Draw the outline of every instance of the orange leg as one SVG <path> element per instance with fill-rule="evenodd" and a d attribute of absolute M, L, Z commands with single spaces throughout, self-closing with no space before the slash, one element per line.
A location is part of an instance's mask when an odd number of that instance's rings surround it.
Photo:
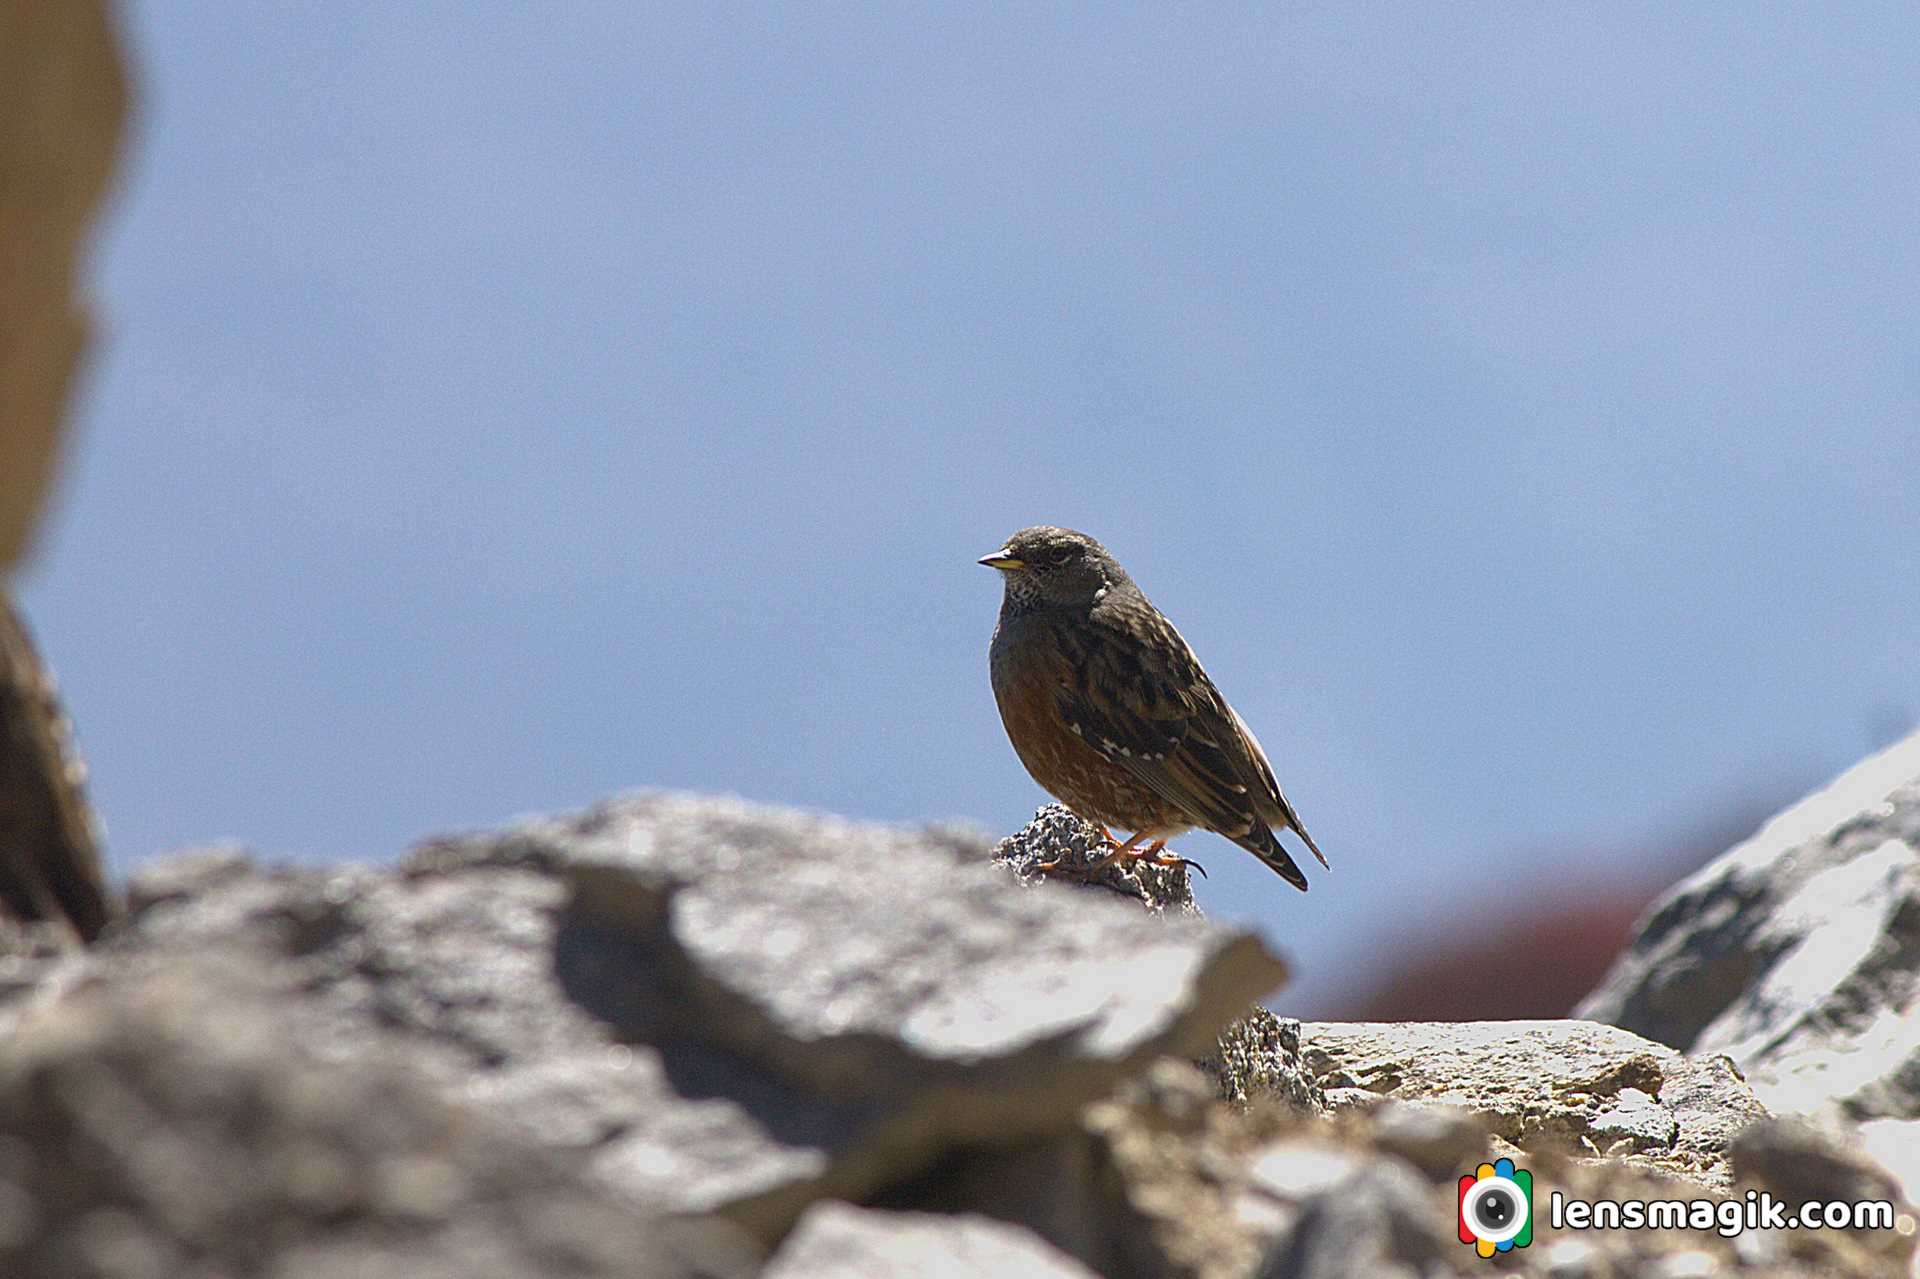
<path fill-rule="evenodd" d="M 1185 866 L 1199 872 L 1203 878 L 1207 877 L 1207 872 L 1200 864 L 1166 851 L 1166 840 L 1160 839 L 1133 855 L 1139 860 L 1158 866 Z"/>
<path fill-rule="evenodd" d="M 1089 872 L 1096 872 L 1125 858 L 1137 858 L 1144 855 L 1135 848 L 1139 841 L 1147 836 L 1147 832 L 1137 832 L 1124 843 L 1115 843 L 1109 834 L 1108 838 L 1112 849 L 1104 858 L 1088 867 Z"/>
<path fill-rule="evenodd" d="M 1129 860 L 1165 867 L 1186 866 L 1206 877 L 1207 871 L 1197 863 L 1166 851 L 1166 839 L 1155 839 L 1144 848 L 1138 846 L 1150 833 L 1146 831 L 1137 832 L 1124 842 L 1117 841 L 1103 825 L 1100 829 L 1104 842 L 1111 848 L 1107 855 L 1076 873 L 1092 875 L 1122 860 Z M 1061 868 L 1061 861 L 1037 864 L 1034 869 L 1043 874 L 1051 873 Z"/>

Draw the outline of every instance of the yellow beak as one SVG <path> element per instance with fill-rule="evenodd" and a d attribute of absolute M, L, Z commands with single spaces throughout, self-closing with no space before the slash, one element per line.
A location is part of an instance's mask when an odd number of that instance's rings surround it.
<path fill-rule="evenodd" d="M 1024 561 L 1009 554 L 1006 548 L 1001 549 L 978 560 L 979 564 L 1002 571 L 1019 569 L 1025 566 Z"/>

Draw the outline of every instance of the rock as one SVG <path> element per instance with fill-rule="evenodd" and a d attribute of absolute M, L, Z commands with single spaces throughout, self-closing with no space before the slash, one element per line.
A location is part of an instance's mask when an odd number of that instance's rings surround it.
<path fill-rule="evenodd" d="M 1289 1139 L 1275 1142 L 1255 1152 L 1248 1166 L 1248 1177 L 1253 1189 L 1283 1202 L 1303 1202 L 1355 1176 L 1368 1161 L 1362 1152 L 1345 1150 L 1312 1140 Z"/>
<path fill-rule="evenodd" d="M 26 552 L 58 460 L 70 387 L 88 334 L 80 302 L 83 252 L 93 213 L 106 190 L 128 104 L 121 54 L 104 0 L 49 4 L 33 0 L 0 0 L 0 245 L 7 246 L 0 256 L 0 913 L 22 921 L 61 921 L 81 940 L 93 939 L 116 913 L 101 870 L 97 822 L 85 797 L 83 770 L 52 684 L 7 593 L 11 570 Z"/>
<path fill-rule="evenodd" d="M 1489 1135 L 1486 1126 L 1463 1109 L 1436 1103 L 1388 1101 L 1372 1110 L 1367 1128 L 1374 1148 L 1405 1160 L 1430 1180 L 1451 1182 L 1486 1156 Z"/>
<path fill-rule="evenodd" d="M 1860 1124 L 1852 1133 L 1861 1154 L 1881 1168 L 1896 1184 L 1897 1197 L 1911 1204 L 1920 1204 L 1920 1121 L 1904 1120 L 1872 1120 Z"/>
<path fill-rule="evenodd" d="M 1139 901 L 1153 912 L 1197 913 L 1187 866 L 1158 866 L 1137 862 L 1119 863 L 1091 870 L 1108 852 L 1098 828 L 1056 802 L 1041 807 L 1027 827 L 1001 841 L 992 851 L 992 862 L 1011 870 L 1024 885 L 1050 881 L 1100 888 Z M 1037 869 L 1045 863 L 1058 866 L 1051 874 Z"/>
<path fill-rule="evenodd" d="M 1110 1279 L 1157 1279 L 1166 1275 L 1203 1279 L 1248 1274 L 1258 1256 L 1258 1236 L 1233 1215 L 1231 1194 L 1244 1179 L 1244 1111 L 1220 1101 L 1210 1079 L 1186 1062 L 1163 1061 L 1110 1096 L 1086 1108 L 1082 1117 L 1082 1139 L 1076 1155 L 1085 1196 L 1072 1234 L 1048 1235 L 1065 1246 L 1084 1241 L 1074 1252 Z"/>
<path fill-rule="evenodd" d="M 1010 869 L 1023 885 L 1032 886 L 1049 880 L 1100 889 L 1141 902 L 1151 912 L 1198 916 L 1187 868 L 1133 864 L 1123 870 L 1118 864 L 1091 873 L 1087 868 L 1104 857 L 1106 851 L 1099 829 L 1055 802 L 1042 807 L 1028 826 L 994 846 L 992 863 Z M 1265 1007 L 1255 1005 L 1223 1031 L 1199 1064 L 1215 1081 L 1222 1097 L 1243 1105 L 1256 1095 L 1309 1111 L 1325 1110 L 1325 1100 L 1299 1057 L 1299 1022 L 1280 1019 Z M 1043 863 L 1061 867 L 1050 875 L 1036 869 Z"/>
<path fill-rule="evenodd" d="M 227 853 L 155 869 L 131 885 L 132 918 L 99 955 L 102 967 L 169 965 L 212 950 L 240 950 L 277 998 L 290 1037 L 323 1062 L 394 1053 L 449 1103 L 498 1111 L 527 1137 L 584 1162 L 597 1184 L 622 1200 L 681 1217 L 725 1219 L 772 1247 L 818 1199 L 870 1200 L 981 1150 L 1035 1149 L 1077 1140 L 1080 1109 L 1158 1059 L 1200 1052 L 1226 1022 L 1278 982 L 1283 970 L 1252 937 L 1177 914 L 1156 919 L 1132 905 L 1049 886 L 1024 891 L 987 863 L 981 844 L 700 797 L 648 795 L 493 835 L 430 842 L 399 869 L 257 870 Z"/>
<path fill-rule="evenodd" d="M 1731 1145 L 1732 1172 L 1739 1182 L 1763 1187 L 1795 1206 L 1810 1200 L 1900 1200 L 1899 1180 L 1852 1147 L 1851 1139 L 1826 1132 L 1798 1118 L 1777 1118 L 1756 1122 L 1740 1132 Z"/>
<path fill-rule="evenodd" d="M 1803 1236 L 1820 1235 L 1830 1254 L 1842 1257 L 1850 1270 L 1896 1274 L 1910 1273 L 1915 1258 L 1916 1216 L 1912 1203 L 1905 1201 L 1900 1180 L 1861 1151 L 1852 1132 L 1826 1131 L 1800 1118 L 1769 1119 L 1751 1125 L 1736 1137 L 1731 1148 L 1732 1169 L 1739 1185 L 1762 1188 L 1795 1212 L 1808 1203 L 1890 1201 L 1895 1207 L 1895 1229 L 1829 1229 L 1787 1232 L 1792 1244 L 1799 1245 Z"/>
<path fill-rule="evenodd" d="M 903 1249 L 997 1274 L 1063 1266 L 1118 1279 L 1243 1279 L 1255 1273 L 1481 1272 L 1450 1232 L 1456 1176 L 1487 1156 L 1514 1155 L 1546 1185 L 1580 1198 L 1696 1197 L 1728 1182 L 1732 1134 L 1762 1113 L 1726 1058 L 1689 1059 L 1618 1029 L 1574 1023 L 1302 1025 L 1246 1009 L 1281 972 L 1257 942 L 1188 913 L 1049 883 L 1023 887 L 964 834 L 873 826 L 716 799 L 647 794 L 492 834 L 430 841 L 401 865 L 264 869 L 230 848 L 150 866 L 129 885 L 127 920 L 83 952 L 33 929 L 0 930 L 0 1241 L 0 1273 L 213 1274 L 323 1279 L 392 1271 L 403 1249 L 414 1274 L 600 1274 L 611 1256 L 635 1273 L 737 1273 L 770 1252 L 775 1274 L 885 1267 Z M 1544 1236 L 1518 1268 L 1623 1275 L 1710 1264 L 1722 1273 L 1883 1273 L 1897 1254 L 1881 1241 L 1599 1232 L 1585 1254 Z M 68 1203 L 39 1230 L 49 1185 Z"/>
<path fill-rule="evenodd" d="M 1330 1113 L 1365 1112 L 1378 1108 L 1385 1099 L 1383 1094 L 1355 1086 L 1322 1087 L 1321 1092 Z"/>
<path fill-rule="evenodd" d="M 1614 1273 L 1601 1248 L 1585 1238 L 1571 1237 L 1546 1245 L 1540 1257 L 1540 1272 L 1547 1279 L 1604 1279 Z"/>
<path fill-rule="evenodd" d="M 1164 1058 L 1114 1092 L 1079 1109 L 1070 1132 L 1017 1146 L 957 1151 L 929 1173 L 898 1186 L 874 1201 L 880 1207 L 926 1211 L 977 1213 L 1024 1226 L 1108 1279 L 1134 1279 L 1193 1274 L 1245 1275 L 1254 1255 L 1234 1251 L 1241 1241 L 1221 1225 L 1218 1190 L 1195 1175 L 1195 1161 L 1210 1158 L 1207 1134 L 1224 1110 L 1207 1079 L 1187 1063 Z M 1194 1268 L 1202 1262 L 1224 1262 L 1212 1271 Z"/>
<path fill-rule="evenodd" d="M 158 906 L 184 903 L 260 873 L 251 854 L 239 844 L 209 847 L 178 854 L 165 860 L 147 863 L 139 869 L 127 886 L 127 911 L 137 917 Z"/>
<path fill-rule="evenodd" d="M 71 383 L 87 334 L 79 298 L 84 285 L 81 259 L 93 213 L 106 190 L 127 109 L 127 89 L 118 45 L 104 0 L 49 4 L 36 0 L 0 0 L 0 243 L 8 247 L 0 259 L 0 589 L 26 548 L 57 459 Z"/>
<path fill-rule="evenodd" d="M 1093 1279 L 1094 1273 L 1024 1229 L 977 1215 L 882 1212 L 823 1202 L 809 1209 L 763 1275 L 768 1279 L 840 1279 L 844 1277 L 918 1279 L 973 1279 L 977 1276 L 1030 1276 L 1034 1279 Z"/>
<path fill-rule="evenodd" d="M 1455 1165 L 1439 1178 L 1426 1175 L 1384 1149 L 1389 1138 L 1369 1130 L 1383 1119 L 1397 1125 L 1401 1103 L 1387 1103 L 1328 1122 L 1288 1114 L 1279 1133 L 1254 1146 L 1220 1145 L 1215 1173 L 1266 1208 L 1213 1219 L 1222 1249 L 1237 1257 L 1249 1232 L 1263 1241 L 1264 1274 L 1464 1274 L 1521 1273 L 1595 1277 L 1698 1273 L 1761 1276 L 1880 1276 L 1905 1273 L 1912 1237 L 1906 1233 L 1817 1231 L 1747 1233 L 1730 1240 L 1713 1231 L 1554 1230 L 1549 1223 L 1546 1196 L 1554 1191 L 1585 1201 L 1712 1199 L 1718 1194 L 1645 1162 L 1516 1149 L 1496 1138 L 1476 1150 L 1471 1161 L 1506 1153 L 1536 1176 L 1534 1243 L 1488 1266 L 1453 1234 L 1457 1176 L 1472 1164 Z M 1222 1276 L 1246 1271 L 1197 1268 L 1164 1273 Z M 1220 1143 L 1225 1132 L 1214 1128 L 1206 1139 Z"/>
<path fill-rule="evenodd" d="M 1257 1007 L 1230 1025 L 1218 1038 L 1214 1052 L 1201 1060 L 1200 1065 L 1214 1080 L 1223 1099 L 1243 1105 L 1255 1098 L 1274 1101 L 1307 1113 L 1322 1113 L 1329 1107 L 1324 1092 L 1302 1058 L 1299 1021 L 1279 1018 L 1264 1007 Z"/>
<path fill-rule="evenodd" d="M 1186 919 L 1150 920 L 1119 905 L 1058 892 L 1012 893 L 989 867 L 926 852 L 911 835 L 821 818 L 807 821 L 712 801 L 646 799 L 596 812 L 562 831 L 575 917 L 598 924 L 655 929 L 686 960 L 687 989 L 714 1037 L 823 1092 L 862 1097 L 926 1087 L 960 1088 L 991 1077 L 995 1091 L 1026 1071 L 1087 1095 L 1163 1051 L 1192 1051 L 1211 1043 L 1221 1023 L 1283 980 L 1284 970 L 1253 937 Z M 1011 1123 L 1005 1098 L 994 1107 L 998 1124 Z M 1183 989 L 1192 1000 L 1166 999 Z"/>
<path fill-rule="evenodd" d="M 1466 1110 L 1493 1135 L 1523 1150 L 1549 1149 L 1624 1156 L 1709 1185 L 1727 1184 L 1727 1147 L 1734 1133 L 1766 1113 L 1725 1059 L 1691 1059 L 1619 1029 L 1594 1023 L 1548 1021 L 1469 1023 L 1308 1023 L 1301 1029 L 1306 1059 L 1325 1089 L 1356 1088 L 1401 1101 L 1436 1102 Z"/>
<path fill-rule="evenodd" d="M 73 936 L 67 925 L 43 923 L 21 924 L 0 917 L 0 1061 L 4 1061 L 4 1045 L 12 1039 L 21 1023 L 44 1009 L 58 1004 L 78 985 L 87 980 L 94 969 L 83 952 L 73 944 Z"/>
<path fill-rule="evenodd" d="M 1587 1137 L 1596 1148 L 1604 1152 L 1658 1150 L 1670 1149 L 1677 1141 L 1678 1122 L 1674 1114 L 1654 1097 L 1635 1087 L 1622 1089 L 1603 1109 L 1587 1118 Z"/>
<path fill-rule="evenodd" d="M 102 869 L 99 826 L 85 790 L 85 772 L 51 677 L 41 663 L 22 620 L 0 588 L 0 915 L 27 922 L 46 921 L 65 925 L 79 941 L 92 941 L 119 912 Z"/>
<path fill-rule="evenodd" d="M 269 996 L 241 966 L 196 960 L 93 984 L 28 1021 L 8 1040 L 0 1067 L 0 1273 L 25 1279 L 199 1279 L 252 1274 L 318 1279 L 401 1273 L 443 1279 L 520 1279 L 524 1276 L 747 1275 L 756 1267 L 755 1249 L 713 1227 L 653 1221 L 581 1178 L 576 1162 L 510 1131 L 479 1109 L 447 1104 L 395 1058 L 375 1051 L 344 1065 L 322 1065 L 300 1051 Z"/>
<path fill-rule="evenodd" d="M 1915 735 L 1857 766 L 1670 891 L 1649 910 L 1627 952 L 1576 1014 L 1618 1025 L 1691 1053 L 1724 1053 L 1736 1061 L 1762 1100 L 1777 1111 L 1830 1118 L 1920 1119 L 1920 737 Z"/>
<path fill-rule="evenodd" d="M 1417 1277 L 1442 1267 L 1450 1258 L 1451 1237 L 1446 1229 L 1449 1199 L 1396 1161 L 1377 1159 L 1362 1164 L 1303 1199 L 1298 1222 L 1269 1253 L 1259 1272 L 1266 1279 L 1342 1279 L 1352 1275 Z"/>
<path fill-rule="evenodd" d="M 910 1212 L 976 1214 L 1023 1228 L 1101 1275 L 1119 1279 L 1163 1273 L 1155 1257 L 1153 1241 L 1106 1162 L 1106 1152 L 1081 1111 L 1070 1131 L 1011 1146 L 956 1149 L 933 1167 L 870 1199 L 871 1206 Z"/>
<path fill-rule="evenodd" d="M 1374 1103 L 1330 1118 L 1271 1103 L 1205 1103 L 1167 1062 L 1086 1111 L 1087 1142 L 1009 1152 L 1001 1162 L 974 1164 L 970 1180 L 952 1176 L 922 1188 L 914 1207 L 950 1206 L 1018 1217 L 1104 1275 L 1239 1279 L 1261 1267 L 1332 1266 L 1343 1245 L 1325 1240 L 1378 1232 L 1347 1273 L 1452 1270 L 1476 1273 L 1480 1264 L 1448 1231 L 1457 1177 L 1485 1158 L 1509 1153 L 1534 1170 L 1544 1185 L 1581 1197 L 1687 1198 L 1707 1195 L 1698 1178 L 1681 1181 L 1655 1161 L 1563 1153 L 1559 1141 L 1525 1152 L 1488 1133 L 1488 1125 L 1461 1109 L 1370 1094 Z M 1637 1274 L 1685 1239 L 1617 1233 L 1608 1234 L 1591 1274 Z M 1041 1210 L 1074 1203 L 1070 1230 Z M 1369 1187 L 1353 1218 L 1345 1195 Z M 1725 1270 L 1737 1270 L 1729 1247 L 1715 1251 Z M 1439 1261 L 1423 1233 L 1440 1231 Z M 1536 1058 L 1554 1080 L 1550 1053 Z M 1583 1087 L 1595 1083 L 1590 1071 L 1575 1076 Z M 1410 1197 L 1406 1192 L 1409 1178 L 1423 1189 Z M 1311 1057 L 1314 1026 L 1303 1033 Z"/>

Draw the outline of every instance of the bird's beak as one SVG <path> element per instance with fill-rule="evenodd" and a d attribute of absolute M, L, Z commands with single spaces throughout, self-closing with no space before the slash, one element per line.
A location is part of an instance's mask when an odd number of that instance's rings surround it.
<path fill-rule="evenodd" d="M 1010 554 L 1005 547 L 976 561 L 982 565 L 999 570 L 1005 571 L 1023 568 L 1026 562 Z"/>

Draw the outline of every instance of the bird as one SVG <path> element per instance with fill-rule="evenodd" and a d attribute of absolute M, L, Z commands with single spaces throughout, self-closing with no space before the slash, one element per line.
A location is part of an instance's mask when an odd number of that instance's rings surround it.
<path fill-rule="evenodd" d="M 1020 761 L 1038 784 L 1079 815 L 1098 826 L 1109 850 L 1088 872 L 1128 859 L 1159 865 L 1196 865 L 1165 851 L 1168 840 L 1196 827 L 1219 834 L 1241 846 L 1303 893 L 1309 882 L 1275 833 L 1291 829 L 1325 868 L 1330 866 L 1278 784 L 1266 754 L 1246 723 L 1219 692 L 1183 637 L 1097 539 L 1075 530 L 1042 524 L 1020 530 L 978 563 L 1001 573 L 1005 592 L 990 646 L 991 684 L 1004 727 Z M 1131 832 L 1124 844 L 1108 828 Z"/>

